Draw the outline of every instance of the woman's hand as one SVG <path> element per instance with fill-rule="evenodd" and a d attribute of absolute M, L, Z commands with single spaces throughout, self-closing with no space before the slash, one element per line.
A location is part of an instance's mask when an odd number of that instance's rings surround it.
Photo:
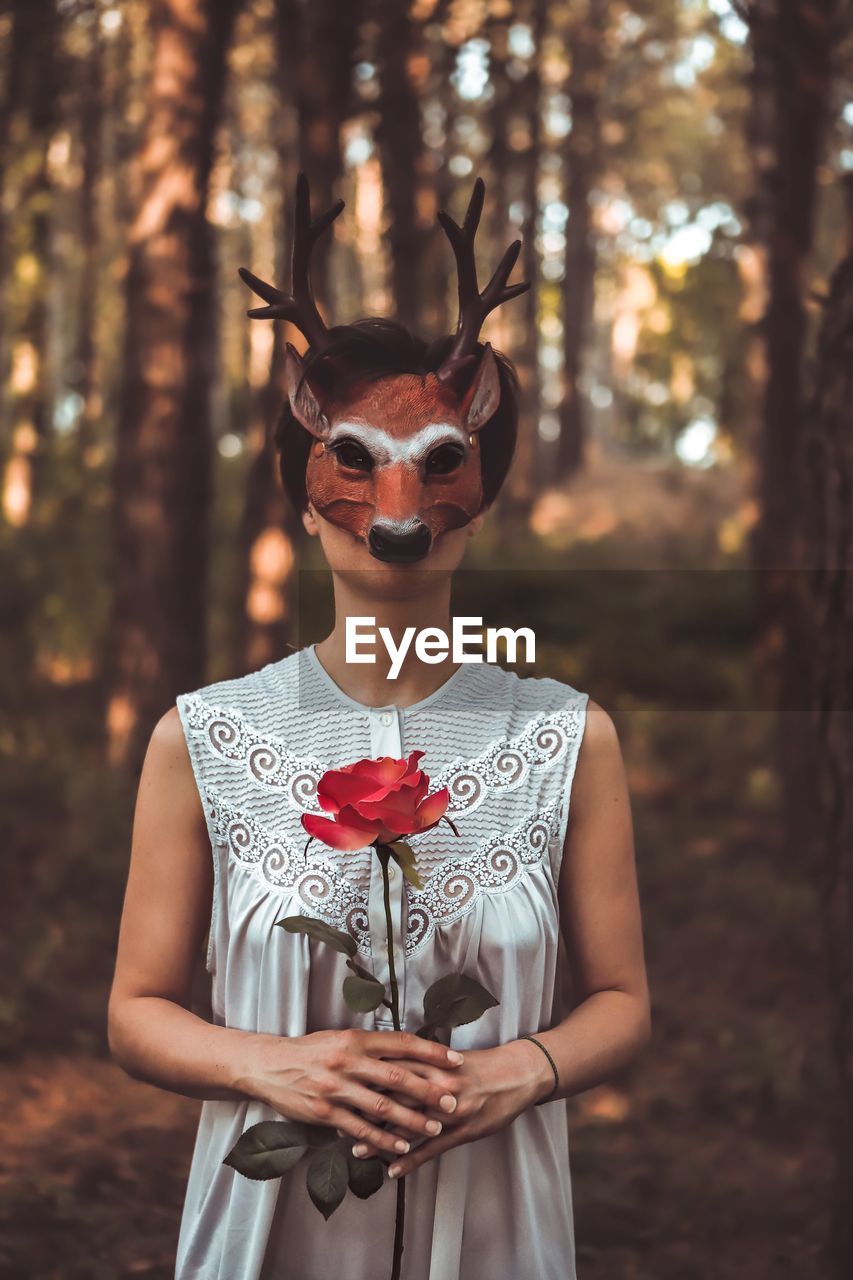
<path fill-rule="evenodd" d="M 353 1029 L 323 1030 L 296 1037 L 259 1037 L 243 1081 L 245 1092 L 292 1120 L 337 1127 L 339 1132 L 355 1141 L 370 1142 L 372 1151 L 398 1154 L 411 1146 L 405 1135 L 421 1137 L 430 1133 L 431 1120 L 424 1110 L 432 1107 L 442 1113 L 441 1098 L 450 1098 L 456 1106 L 459 1066 L 450 1055 L 462 1056 L 445 1045 L 405 1032 Z M 384 1123 L 393 1124 L 394 1130 L 379 1127 Z"/>
<path fill-rule="evenodd" d="M 553 1084 L 553 1076 L 546 1058 L 536 1046 L 525 1040 L 517 1040 L 488 1049 L 466 1050 L 464 1063 L 456 1072 L 457 1107 L 452 1114 L 442 1116 L 444 1128 L 440 1136 L 429 1138 L 403 1158 L 397 1158 L 389 1169 L 389 1176 L 404 1176 L 421 1164 L 448 1149 L 490 1134 L 507 1126 L 520 1114 L 548 1093 Z M 377 1148 L 367 1141 L 354 1145 L 354 1155 L 365 1157 L 377 1155 Z"/>

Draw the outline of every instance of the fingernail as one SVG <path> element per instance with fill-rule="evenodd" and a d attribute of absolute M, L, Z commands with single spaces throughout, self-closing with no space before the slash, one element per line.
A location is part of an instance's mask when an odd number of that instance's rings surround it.
<path fill-rule="evenodd" d="M 398 1164 L 394 1164 L 389 1167 L 388 1171 L 389 1177 L 396 1178 L 401 1172 L 401 1166 Z"/>
<path fill-rule="evenodd" d="M 410 1148 L 410 1142 L 400 1139 L 395 1142 L 395 1149 L 402 1153 L 408 1152 Z"/>
<path fill-rule="evenodd" d="M 356 1157 L 361 1157 L 367 1154 L 368 1148 L 366 1144 L 358 1143 L 353 1146 L 352 1151 Z"/>
<path fill-rule="evenodd" d="M 453 1112 L 456 1108 L 457 1104 L 457 1100 L 453 1095 L 445 1094 L 440 1098 L 440 1104 L 443 1109 L 448 1112 Z"/>
<path fill-rule="evenodd" d="M 442 1123 L 436 1120 L 429 1120 L 426 1124 L 426 1130 L 433 1135 L 440 1133 L 442 1129 Z"/>
<path fill-rule="evenodd" d="M 457 1051 L 450 1049 L 447 1054 L 448 1060 L 456 1064 L 461 1064 L 464 1060 L 463 1055 Z"/>

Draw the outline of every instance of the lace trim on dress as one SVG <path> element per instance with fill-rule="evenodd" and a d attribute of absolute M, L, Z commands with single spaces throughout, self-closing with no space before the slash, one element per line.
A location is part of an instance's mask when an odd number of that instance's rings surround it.
<path fill-rule="evenodd" d="M 295 890 L 312 913 L 320 914 L 336 927 L 346 929 L 357 939 L 360 950 L 370 953 L 369 924 L 366 896 L 323 854 L 307 855 L 304 844 L 299 845 L 284 834 L 273 835 L 254 819 L 228 803 L 208 787 L 214 833 L 227 850 L 232 859 L 261 883 L 286 893 Z"/>
<path fill-rule="evenodd" d="M 550 769 L 579 741 L 583 727 L 583 702 L 579 698 L 554 711 L 541 711 L 517 734 L 491 744 L 478 758 L 458 757 L 429 779 L 431 792 L 447 786 L 451 800 L 447 811 L 450 816 L 475 811 L 491 792 L 518 787 L 533 769 Z M 239 713 L 211 706 L 194 694 L 186 699 L 191 727 L 204 733 L 208 749 L 231 762 L 245 762 L 248 776 L 257 783 L 283 791 L 291 805 L 302 812 L 316 807 L 316 787 L 326 767 L 317 758 L 298 759 L 276 735 L 258 733 Z M 413 836 L 413 841 L 425 838 Z"/>
<path fill-rule="evenodd" d="M 206 747 L 216 755 L 237 764 L 245 763 L 248 778 L 260 784 L 283 792 L 291 805 L 301 812 L 316 805 L 317 784 L 326 767 L 316 758 L 298 758 L 276 735 L 260 734 L 236 711 L 223 709 L 207 703 L 197 694 L 185 697 L 189 725 L 204 734 Z"/>
<path fill-rule="evenodd" d="M 346 873 L 325 854 L 308 854 L 285 835 L 272 836 L 261 825 L 214 794 L 210 796 L 212 821 L 217 835 L 237 863 L 265 884 L 282 891 L 294 891 L 300 899 L 300 915 L 316 915 L 353 935 L 362 954 L 371 956 L 367 891 L 348 879 Z M 485 893 L 507 892 L 546 856 L 558 825 L 564 801 L 562 797 L 538 814 L 530 815 L 506 835 L 489 838 L 476 847 L 472 853 L 444 860 L 419 890 L 406 881 L 407 917 L 405 945 L 406 956 L 412 955 L 431 938 L 437 927 L 451 923 L 468 912 Z"/>
<path fill-rule="evenodd" d="M 430 791 L 447 786 L 450 794 L 450 803 L 447 811 L 451 816 L 473 811 L 485 800 L 490 792 L 519 786 L 526 778 L 531 769 L 550 769 L 565 755 L 570 745 L 579 742 L 583 727 L 583 707 L 580 700 L 575 700 L 560 709 L 538 713 L 518 735 L 496 742 L 473 761 L 459 757 L 431 778 Z"/>
<path fill-rule="evenodd" d="M 505 836 L 492 837 L 477 848 L 472 855 L 444 861 L 429 878 L 421 891 L 406 882 L 407 906 L 406 954 L 411 954 L 431 938 L 437 927 L 451 923 L 469 911 L 483 894 L 507 892 L 548 856 L 549 846 L 563 805 L 561 798 L 539 814 L 529 817 Z"/>

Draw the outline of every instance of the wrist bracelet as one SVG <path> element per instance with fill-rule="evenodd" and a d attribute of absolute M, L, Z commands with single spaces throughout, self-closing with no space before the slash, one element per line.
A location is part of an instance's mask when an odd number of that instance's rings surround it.
<path fill-rule="evenodd" d="M 550 1101 L 559 1086 L 559 1077 L 557 1068 L 551 1055 L 546 1047 L 537 1039 L 531 1034 L 526 1033 L 518 1038 L 523 1039 L 528 1039 L 537 1045 L 544 1052 L 550 1063 L 554 1076 L 554 1084 L 548 1095 L 534 1103 L 538 1106 Z"/>

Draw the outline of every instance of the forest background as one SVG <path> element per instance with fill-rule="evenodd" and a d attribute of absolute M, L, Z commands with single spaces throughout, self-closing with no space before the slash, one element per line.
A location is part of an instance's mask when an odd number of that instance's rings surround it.
<path fill-rule="evenodd" d="M 853 1275 L 853 588 L 853 177 L 852 5 L 846 0 L 346 0 L 2 0 L 0 15 L 0 804 L 4 815 L 0 1107 L 0 1277 L 170 1277 L 198 1104 L 129 1079 L 108 1059 L 106 1013 L 139 771 L 152 728 L 179 692 L 259 667 L 323 635 L 328 583 L 282 492 L 269 439 L 281 406 L 284 341 L 303 342 L 289 326 L 249 322 L 240 265 L 286 287 L 295 173 L 308 172 L 316 211 L 343 197 L 348 207 L 316 254 L 313 283 L 327 318 L 393 315 L 432 337 L 455 327 L 454 262 L 435 213 L 461 218 L 476 176 L 487 182 L 478 253 L 482 282 L 515 236 L 525 241 L 516 275 L 533 289 L 489 318 L 483 334 L 517 361 L 523 421 L 512 476 L 466 562 L 466 612 L 533 626 L 541 643 L 536 668 L 589 691 L 616 719 L 631 781 L 654 1026 L 653 1045 L 621 1078 L 569 1100 L 579 1273 L 587 1280 L 831 1278 Z M 196 1008 L 208 997 L 200 967 Z"/>

